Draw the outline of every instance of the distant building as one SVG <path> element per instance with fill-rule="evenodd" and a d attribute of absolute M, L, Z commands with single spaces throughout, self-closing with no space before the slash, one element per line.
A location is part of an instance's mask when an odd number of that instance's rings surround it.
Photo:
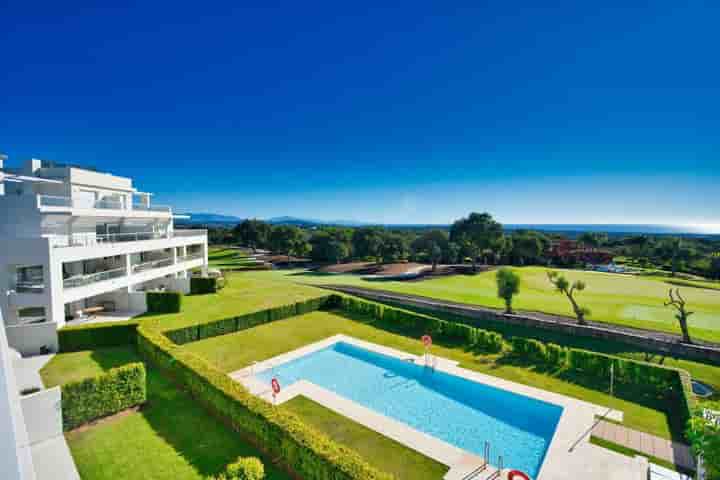
<path fill-rule="evenodd" d="M 146 311 L 144 290 L 157 289 L 188 290 L 188 271 L 199 268 L 207 271 L 207 233 L 203 230 L 175 230 L 171 207 L 151 204 L 151 194 L 135 190 L 131 179 L 84 168 L 32 159 L 19 169 L 4 168 L 5 158 L 0 158 L 0 291 L 0 304 L 5 320 L 9 345 L 24 355 L 57 350 L 57 330 L 67 324 L 83 322 L 91 315 L 131 316 Z"/>
<path fill-rule="evenodd" d="M 557 263 L 565 264 L 584 263 L 589 264 L 607 264 L 611 262 L 613 258 L 613 254 L 609 251 L 587 247 L 576 240 L 563 239 L 552 241 L 546 253 L 548 257 Z"/>

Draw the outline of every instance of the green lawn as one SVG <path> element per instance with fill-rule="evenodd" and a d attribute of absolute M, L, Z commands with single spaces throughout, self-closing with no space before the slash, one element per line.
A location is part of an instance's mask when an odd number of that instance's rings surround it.
<path fill-rule="evenodd" d="M 651 277 L 629 276 L 614 274 L 573 270 L 563 270 L 569 280 L 584 280 L 588 288 L 577 295 L 579 303 L 591 309 L 591 320 L 675 333 L 680 333 L 672 309 L 664 306 L 670 287 L 678 287 L 669 283 L 670 279 Z M 310 285 L 326 284 L 358 286 L 386 290 L 497 308 L 502 308 L 504 303 L 496 296 L 495 272 L 485 272 L 473 276 L 459 275 L 414 282 L 390 281 L 367 281 L 355 275 L 325 275 L 299 271 L 246 272 L 247 278 L 262 280 L 272 277 Z M 554 291 L 546 276 L 547 269 L 539 267 L 515 268 L 521 277 L 520 293 L 516 297 L 514 305 L 517 310 L 536 311 L 573 316 L 571 305 L 564 296 Z M 720 295 L 714 288 L 718 284 L 711 282 L 692 282 L 695 287 L 688 284 L 679 287 L 691 310 L 697 313 L 690 318 L 691 334 L 699 339 L 720 342 Z"/>
<path fill-rule="evenodd" d="M 208 253 L 208 261 L 210 267 L 221 268 L 235 268 L 256 265 L 256 261 L 249 258 L 245 252 L 240 250 L 221 247 L 210 247 Z"/>
<path fill-rule="evenodd" d="M 300 395 L 282 405 L 300 417 L 308 424 L 313 426 L 324 433 L 337 442 L 354 450 L 367 461 L 383 471 L 393 474 L 397 479 L 430 480 L 439 480 L 448 472 L 447 467 L 427 457 L 338 414 Z"/>
<path fill-rule="evenodd" d="M 328 312 L 314 312 L 309 314 L 278 321 L 239 332 L 187 344 L 183 347 L 211 361 L 224 371 L 229 372 L 248 366 L 253 362 L 269 358 L 339 333 L 416 354 L 423 353 L 423 347 L 417 336 L 410 337 L 377 328 L 361 317 L 352 317 Z M 617 390 L 620 398 L 608 396 L 609 383 L 598 378 L 589 383 L 573 377 L 565 371 L 549 372 L 538 371 L 531 366 L 516 364 L 503 355 L 489 355 L 455 346 L 436 344 L 433 348 L 435 353 L 442 357 L 458 360 L 463 367 L 498 377 L 559 393 L 624 411 L 625 425 L 666 438 L 680 438 L 682 426 L 677 425 L 676 418 L 671 412 L 675 405 L 655 398 L 648 398 L 631 391 Z"/>
<path fill-rule="evenodd" d="M 147 479 L 200 480 L 220 472 L 239 456 L 261 456 L 257 450 L 220 422 L 208 414 L 191 398 L 177 389 L 154 369 L 148 369 L 148 401 L 141 411 L 109 419 L 86 429 L 70 432 L 66 436 L 81 477 L 95 480 L 110 479 L 142 480 Z M 56 355 L 42 371 L 42 377 L 48 387 L 99 373 L 118 365 L 141 360 L 131 346 Z M 273 466 L 267 459 L 263 459 L 268 480 L 291 480 L 288 476 Z"/>
<path fill-rule="evenodd" d="M 328 295 L 329 291 L 305 285 L 293 283 L 283 277 L 267 276 L 256 276 L 245 273 L 233 273 L 226 275 L 227 285 L 216 294 L 194 295 L 188 295 L 184 297 L 181 312 L 172 314 L 148 314 L 139 318 L 147 325 L 166 330 L 223 319 L 255 311 L 267 309 L 276 306 L 295 303 L 304 300 Z"/>

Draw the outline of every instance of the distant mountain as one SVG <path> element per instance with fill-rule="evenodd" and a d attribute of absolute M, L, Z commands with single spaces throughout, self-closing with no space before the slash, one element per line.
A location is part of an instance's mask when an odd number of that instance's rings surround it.
<path fill-rule="evenodd" d="M 367 223 L 349 220 L 327 220 L 308 219 L 289 216 L 282 216 L 280 217 L 275 217 L 265 220 L 269 223 L 277 225 L 317 226 L 346 226 L 355 227 L 369 225 L 371 224 Z"/>

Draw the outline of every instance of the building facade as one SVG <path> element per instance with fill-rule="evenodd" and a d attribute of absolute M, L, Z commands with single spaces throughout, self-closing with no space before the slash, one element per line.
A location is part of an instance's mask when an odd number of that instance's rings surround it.
<path fill-rule="evenodd" d="M 203 230 L 175 230 L 172 208 L 151 203 L 151 194 L 138 191 L 130 179 L 85 168 L 33 159 L 17 170 L 5 167 L 6 158 L 0 158 L 0 292 L 0 299 L 9 345 L 25 355 L 57 350 L 57 329 L 67 325 L 80 324 L 99 317 L 126 318 L 146 311 L 145 292 L 152 290 L 178 290 L 187 293 L 191 271 L 207 271 L 207 233 Z"/>

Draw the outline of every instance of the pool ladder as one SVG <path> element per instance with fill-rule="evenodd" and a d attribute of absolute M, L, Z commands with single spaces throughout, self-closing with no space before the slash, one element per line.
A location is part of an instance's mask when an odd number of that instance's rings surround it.
<path fill-rule="evenodd" d="M 471 480 L 478 477 L 482 473 L 486 471 L 489 467 L 488 460 L 490 457 L 490 443 L 486 441 L 484 444 L 484 451 L 482 464 L 466 475 L 461 480 Z M 494 480 L 499 478 L 503 469 L 503 457 L 499 455 L 498 460 L 498 468 L 490 476 L 486 477 L 486 480 Z"/>

